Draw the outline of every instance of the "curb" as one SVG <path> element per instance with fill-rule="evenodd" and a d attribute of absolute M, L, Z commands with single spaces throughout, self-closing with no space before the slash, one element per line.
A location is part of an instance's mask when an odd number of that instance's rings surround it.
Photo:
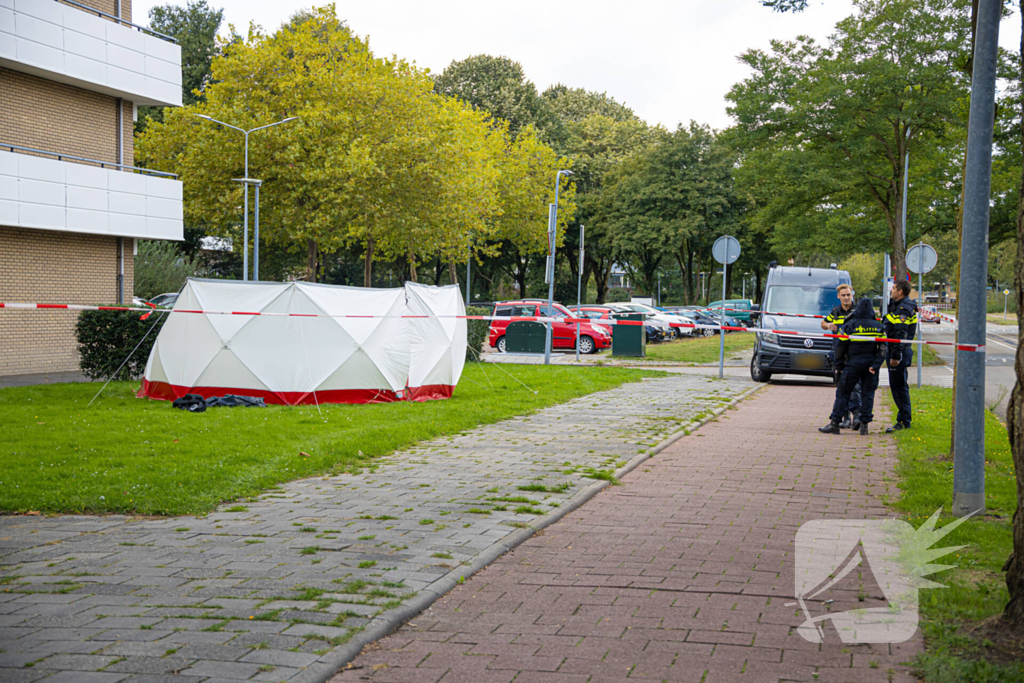
<path fill-rule="evenodd" d="M 338 646 L 322 658 L 308 667 L 293 679 L 297 683 L 324 683 L 340 672 L 345 665 L 356 658 L 366 646 L 389 635 L 427 609 L 435 602 L 467 579 L 542 530 L 563 518 L 593 498 L 598 492 L 611 485 L 611 481 L 599 481 L 585 487 L 557 509 L 542 516 L 528 526 L 518 529 L 481 552 L 468 564 L 453 570 L 433 582 L 413 596 L 408 602 L 373 619 L 365 629 L 356 633 L 350 641 Z M 617 480 L 696 429 L 715 419 L 737 403 L 764 389 L 766 385 L 759 385 L 741 393 L 700 420 L 690 422 L 669 436 L 647 452 L 636 455 L 613 474 Z"/>

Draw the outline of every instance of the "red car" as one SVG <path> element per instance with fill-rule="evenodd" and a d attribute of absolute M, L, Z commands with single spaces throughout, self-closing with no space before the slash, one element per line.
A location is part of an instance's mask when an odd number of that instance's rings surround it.
<path fill-rule="evenodd" d="M 922 322 L 933 322 L 941 325 L 941 318 L 936 306 L 926 306 L 921 307 L 921 314 L 920 318 Z"/>
<path fill-rule="evenodd" d="M 579 344 L 581 353 L 591 354 L 610 347 L 612 342 L 611 327 L 589 322 L 581 322 L 579 326 Z M 543 316 L 547 306 L 546 301 L 527 301 L 502 302 L 496 303 L 493 316 L 506 318 Z M 553 349 L 575 349 L 576 341 L 577 323 L 558 322 L 552 324 Z M 500 352 L 505 353 L 505 330 L 510 321 L 494 320 L 490 324 L 489 345 Z M 572 314 L 563 306 L 556 303 L 551 317 L 562 318 L 573 318 Z"/>

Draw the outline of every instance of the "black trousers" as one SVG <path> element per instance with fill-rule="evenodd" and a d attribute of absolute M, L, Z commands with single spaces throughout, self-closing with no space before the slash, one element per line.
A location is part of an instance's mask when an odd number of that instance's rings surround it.
<path fill-rule="evenodd" d="M 903 351 L 901 363 L 896 368 L 888 367 L 891 393 L 897 408 L 897 422 L 909 426 L 911 422 L 911 401 L 908 380 L 908 368 L 912 364 L 914 351 L 908 348 Z"/>
<path fill-rule="evenodd" d="M 865 356 L 863 361 L 855 357 L 843 368 L 836 391 L 836 395 L 830 420 L 836 422 L 840 422 L 850 408 L 851 398 L 857 386 L 860 385 L 860 422 L 865 423 L 873 422 L 873 409 L 874 397 L 878 384 L 878 372 L 872 374 L 869 370 L 873 357 Z"/>
<path fill-rule="evenodd" d="M 847 407 L 847 411 L 854 413 L 861 413 L 861 399 L 862 387 L 860 382 L 858 381 L 853 390 L 850 396 Z M 833 364 L 835 361 L 835 350 L 830 354 Z M 837 375 L 842 374 L 837 372 Z M 837 387 L 839 382 L 837 380 Z"/>

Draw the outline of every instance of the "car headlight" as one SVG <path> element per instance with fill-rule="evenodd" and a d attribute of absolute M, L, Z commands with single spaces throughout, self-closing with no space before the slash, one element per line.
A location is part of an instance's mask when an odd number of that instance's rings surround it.
<path fill-rule="evenodd" d="M 779 344 L 779 336 L 774 333 L 761 333 L 762 341 L 774 344 Z"/>
<path fill-rule="evenodd" d="M 599 333 L 605 336 L 611 336 L 611 330 L 603 325 L 597 324 L 592 323 L 592 327 Z"/>

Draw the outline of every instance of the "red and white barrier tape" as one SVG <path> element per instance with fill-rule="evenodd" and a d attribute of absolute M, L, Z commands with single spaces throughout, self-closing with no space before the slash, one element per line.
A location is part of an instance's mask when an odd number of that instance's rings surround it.
<path fill-rule="evenodd" d="M 179 309 L 166 309 L 120 306 L 104 306 L 69 304 L 53 304 L 0 302 L 0 309 L 25 310 L 117 311 L 131 311 L 144 312 L 146 318 L 152 313 L 183 313 L 187 314 L 314 318 L 319 317 L 351 319 L 425 319 L 433 317 L 440 318 L 514 322 L 525 321 L 575 324 L 640 326 L 645 325 L 645 321 L 611 319 L 563 318 L 536 316 L 513 317 L 465 315 L 403 315 L 399 316 L 371 315 L 286 313 L 251 311 L 226 311 Z M 788 335 L 804 338 L 833 339 L 923 345 L 955 346 L 957 350 L 985 353 L 985 344 L 958 344 L 954 342 L 921 341 L 876 337 L 868 337 L 821 333 L 811 334 L 796 331 L 697 324 L 693 323 L 667 323 L 670 327 L 689 329 L 707 329 L 719 331 L 730 331 Z"/>

